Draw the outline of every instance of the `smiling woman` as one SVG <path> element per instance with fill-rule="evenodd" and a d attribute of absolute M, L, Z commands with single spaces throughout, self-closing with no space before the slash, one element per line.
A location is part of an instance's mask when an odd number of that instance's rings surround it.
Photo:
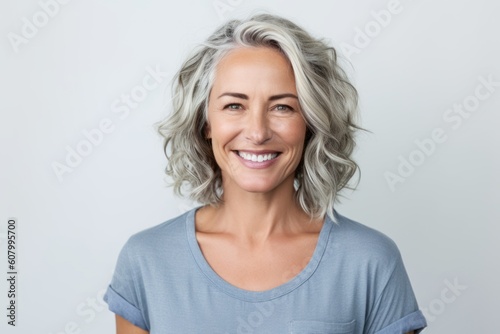
<path fill-rule="evenodd" d="M 209 98 L 206 137 L 211 140 L 214 155 L 217 165 L 221 169 L 222 179 L 228 183 L 224 188 L 224 197 L 233 198 L 243 198 L 248 193 L 254 198 L 258 192 L 261 196 L 272 197 L 283 188 L 288 193 L 292 189 L 295 177 L 294 173 L 302 157 L 306 131 L 306 122 L 300 110 L 292 68 L 285 56 L 273 48 L 263 47 L 242 47 L 231 51 L 218 64 L 214 82 Z M 240 212 L 248 211 L 249 207 L 245 205 Z"/>
<path fill-rule="evenodd" d="M 419 333 L 426 325 L 425 319 L 419 310 L 397 246 L 385 235 L 339 214 L 334 208 L 338 192 L 346 186 L 358 167 L 351 157 L 354 146 L 354 131 L 361 128 L 354 123 L 357 106 L 357 93 L 338 64 L 335 50 L 285 18 L 261 13 L 243 21 L 233 20 L 222 26 L 184 62 L 174 81 L 173 112 L 159 125 L 159 132 L 165 139 L 165 152 L 168 159 L 166 173 L 171 177 L 175 192 L 180 195 L 186 184 L 188 195 L 202 205 L 177 217 L 132 236 L 121 251 L 113 278 L 105 297 L 111 311 L 117 314 L 117 333 L 321 333 L 392 334 Z"/>

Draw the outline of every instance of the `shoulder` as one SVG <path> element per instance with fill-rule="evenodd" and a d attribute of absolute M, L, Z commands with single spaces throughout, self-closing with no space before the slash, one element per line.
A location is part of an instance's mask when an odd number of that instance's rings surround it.
<path fill-rule="evenodd" d="M 330 236 L 329 246 L 335 253 L 357 264 L 363 264 L 371 266 L 375 265 L 387 268 L 391 267 L 394 268 L 401 260 L 401 254 L 395 242 L 385 234 L 375 229 L 353 220 L 342 215 L 335 211 L 335 217 L 338 223 L 333 223 Z"/>
<path fill-rule="evenodd" d="M 145 252 L 157 253 L 159 249 L 175 248 L 177 244 L 183 241 L 182 237 L 186 235 L 186 221 L 193 213 L 195 209 L 192 209 L 176 217 L 167 220 L 159 224 L 138 232 L 129 237 L 123 248 L 125 250 L 130 254 L 137 254 L 146 255 Z"/>
<path fill-rule="evenodd" d="M 341 215 L 337 213 L 338 224 L 332 224 L 329 246 L 332 251 L 327 258 L 329 274 L 339 272 L 343 280 L 341 285 L 344 290 L 351 292 L 348 296 L 362 296 L 355 301 L 365 312 L 365 330 L 370 333 L 400 333 L 425 327 L 425 320 L 419 312 L 417 302 L 399 250 L 395 242 L 384 233 Z"/>

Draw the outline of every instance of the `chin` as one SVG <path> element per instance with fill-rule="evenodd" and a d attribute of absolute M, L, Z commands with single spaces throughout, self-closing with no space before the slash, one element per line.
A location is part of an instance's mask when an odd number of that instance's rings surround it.
<path fill-rule="evenodd" d="M 276 187 L 262 186 L 261 187 L 254 185 L 247 187 L 242 187 L 240 188 L 248 192 L 255 193 L 266 193 L 272 191 Z"/>
<path fill-rule="evenodd" d="M 245 182 L 238 182 L 238 186 L 242 189 L 248 192 L 257 193 L 263 193 L 271 191 L 277 187 L 278 186 L 274 183 L 270 182 L 266 182 L 263 180 L 252 180 L 250 179 Z"/>

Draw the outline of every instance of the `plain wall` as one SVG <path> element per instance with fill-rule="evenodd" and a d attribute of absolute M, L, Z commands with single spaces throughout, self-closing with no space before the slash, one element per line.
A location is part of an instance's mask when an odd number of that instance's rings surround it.
<path fill-rule="evenodd" d="M 49 0 L 33 1 L 2 1 L 0 5 L 0 134 L 1 138 L 0 191 L 0 268 L 6 268 L 6 233 L 8 217 L 18 218 L 18 313 L 16 329 L 6 324 L 7 280 L 0 279 L 1 333 L 114 333 L 114 317 L 101 302 L 102 295 L 111 278 L 120 248 L 130 235 L 180 214 L 191 206 L 189 202 L 176 198 L 164 183 L 162 142 L 152 126 L 167 114 L 170 100 L 170 80 L 190 50 L 226 19 L 244 17 L 257 10 L 264 10 L 290 18 L 318 37 L 324 37 L 351 61 L 345 65 L 360 93 L 361 125 L 373 133 L 360 133 L 355 158 L 361 168 L 361 180 L 356 191 L 346 190 L 337 211 L 386 234 L 398 244 L 419 303 L 430 325 L 425 333 L 490 333 L 496 330 L 500 296 L 499 201 L 500 85 L 499 2 L 483 0 L 473 1 L 288 1 L 194 0 L 170 2 L 162 1 L 70 1 L 66 4 Z M 85 132 L 93 133 L 99 128 L 108 131 L 88 146 Z M 157 72 L 156 81 L 148 80 L 149 90 L 141 88 L 149 72 Z M 80 160 L 71 156 L 73 150 L 86 153 Z M 128 107 L 124 99 L 132 93 L 136 97 Z"/>

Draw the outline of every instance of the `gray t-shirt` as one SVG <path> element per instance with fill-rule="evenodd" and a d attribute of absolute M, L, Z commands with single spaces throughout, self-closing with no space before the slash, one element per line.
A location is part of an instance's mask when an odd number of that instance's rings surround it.
<path fill-rule="evenodd" d="M 418 306 L 398 248 L 390 238 L 379 232 L 334 212 L 338 225 L 326 217 L 313 255 L 301 271 L 284 273 L 282 285 L 266 291 L 250 291 L 239 288 L 222 279 L 210 266 L 204 257 L 196 240 L 194 216 L 196 208 L 173 219 L 133 235 L 127 242 L 120 253 L 113 278 L 104 298 L 111 311 L 153 334 L 174 333 L 232 334 L 265 333 L 276 334 L 287 333 L 344 334 L 355 333 L 400 334 L 414 330 L 418 334 L 426 325 L 426 321 Z"/>

